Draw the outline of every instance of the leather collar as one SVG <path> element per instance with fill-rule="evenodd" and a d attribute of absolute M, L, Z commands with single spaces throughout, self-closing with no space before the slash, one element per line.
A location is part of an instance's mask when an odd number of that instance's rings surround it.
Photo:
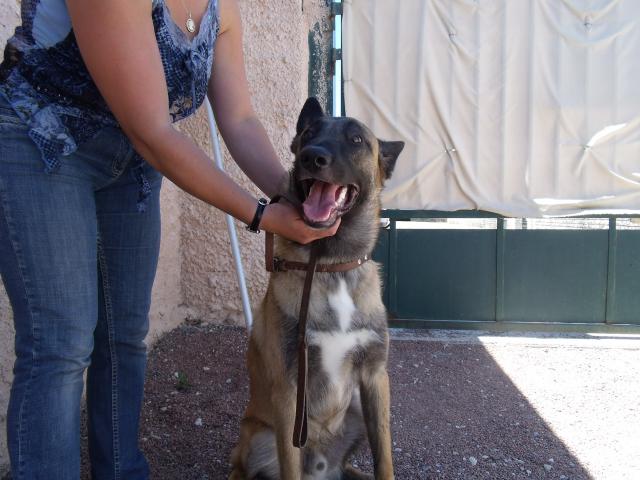
<path fill-rule="evenodd" d="M 293 270 L 305 271 L 309 268 L 309 263 L 286 260 L 274 256 L 274 235 L 266 231 L 265 240 L 265 267 L 268 272 L 283 272 Z M 315 272 L 345 272 L 356 268 L 370 260 L 370 256 L 366 255 L 361 258 L 348 262 L 333 264 L 316 264 L 315 268 Z"/>

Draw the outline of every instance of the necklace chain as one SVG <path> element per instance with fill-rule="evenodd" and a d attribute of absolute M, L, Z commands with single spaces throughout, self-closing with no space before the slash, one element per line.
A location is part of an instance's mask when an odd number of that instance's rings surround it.
<path fill-rule="evenodd" d="M 194 33 L 196 29 L 196 25 L 194 19 L 193 21 L 191 10 L 187 8 L 184 2 L 184 0 L 181 0 L 181 3 L 188 15 L 188 17 L 185 23 L 186 28 L 190 33 Z"/>

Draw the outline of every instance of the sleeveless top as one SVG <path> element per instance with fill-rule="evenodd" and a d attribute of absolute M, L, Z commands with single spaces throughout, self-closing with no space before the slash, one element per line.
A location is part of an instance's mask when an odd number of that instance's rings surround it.
<path fill-rule="evenodd" d="M 22 24 L 16 28 L 14 36 L 9 39 L 5 48 L 4 60 L 0 68 L 0 96 L 4 97 L 29 128 L 28 134 L 40 150 L 46 173 L 54 172 L 60 164 L 61 158 L 76 151 L 79 145 L 92 138 L 104 127 L 119 127 L 118 123 L 94 83 L 81 57 L 72 27 L 65 0 L 21 0 Z M 193 114 L 205 99 L 213 58 L 213 52 L 219 28 L 218 0 L 210 0 L 196 36 L 191 41 L 174 21 L 164 0 L 152 0 L 152 19 L 168 88 L 169 110 L 172 120 L 176 121 Z M 136 153 L 137 166 L 133 169 L 140 186 L 139 210 L 144 210 L 145 200 L 151 190 L 142 174 L 143 159 Z"/>

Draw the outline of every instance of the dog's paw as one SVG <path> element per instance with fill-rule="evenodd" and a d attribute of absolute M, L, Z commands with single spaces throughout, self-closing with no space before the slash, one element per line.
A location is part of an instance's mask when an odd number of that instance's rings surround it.
<path fill-rule="evenodd" d="M 236 469 L 234 469 L 231 473 L 228 480 L 246 480 L 246 477 Z"/>
<path fill-rule="evenodd" d="M 374 480 L 374 476 L 370 474 L 364 473 L 354 467 L 350 465 L 345 465 L 342 475 L 341 480 Z"/>

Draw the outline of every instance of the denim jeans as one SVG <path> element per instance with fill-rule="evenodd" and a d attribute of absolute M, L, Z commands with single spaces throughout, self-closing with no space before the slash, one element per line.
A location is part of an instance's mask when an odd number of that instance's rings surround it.
<path fill-rule="evenodd" d="M 144 214 L 137 210 L 139 187 L 130 165 L 135 155 L 130 143 L 119 129 L 105 129 L 71 155 L 63 157 L 60 168 L 51 174 L 45 173 L 39 150 L 27 135 L 27 129 L 4 101 L 0 100 L 0 271 L 13 309 L 16 358 L 7 419 L 8 441 L 13 479 L 73 480 L 80 477 L 80 410 L 83 387 L 83 373 L 87 373 L 87 400 L 90 459 L 93 479 L 148 479 L 148 465 L 138 446 L 138 426 L 143 393 L 146 359 L 145 337 L 147 333 L 151 291 L 159 254 L 160 226 L 159 193 L 162 176 L 145 163 L 144 173 L 152 189 Z"/>

